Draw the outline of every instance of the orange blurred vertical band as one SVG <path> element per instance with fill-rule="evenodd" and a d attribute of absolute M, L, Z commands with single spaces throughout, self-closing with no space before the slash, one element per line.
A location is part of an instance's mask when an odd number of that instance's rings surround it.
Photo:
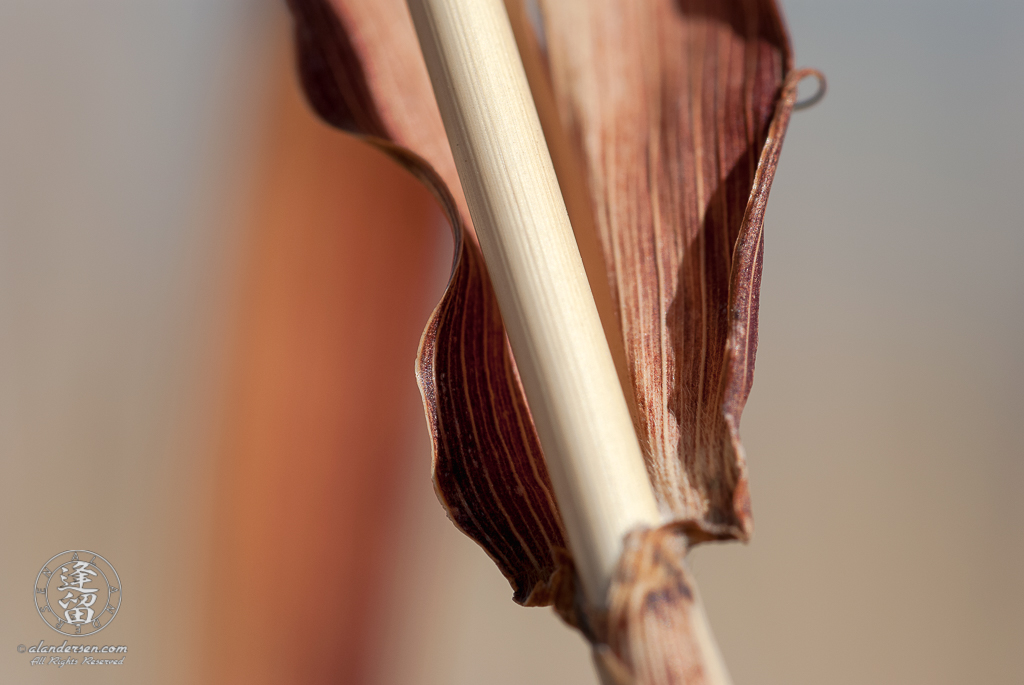
<path fill-rule="evenodd" d="M 413 360 L 421 329 L 439 291 L 437 261 L 443 235 L 441 217 L 430 195 L 377 151 L 320 123 L 300 98 L 291 59 L 283 49 L 275 105 L 254 197 L 238 329 L 233 346 L 228 416 L 224 435 L 210 614 L 209 683 L 358 683 L 365 680 L 376 604 L 384 589 L 377 580 L 387 560 L 398 492 L 396 475 L 409 458 L 430 458 L 427 454 L 409 456 L 410 432 L 424 429 L 413 373 Z"/>

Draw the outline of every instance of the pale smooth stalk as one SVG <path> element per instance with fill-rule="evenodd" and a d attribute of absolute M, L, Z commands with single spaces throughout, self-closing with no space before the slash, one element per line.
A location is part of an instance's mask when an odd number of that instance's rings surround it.
<path fill-rule="evenodd" d="M 576 566 L 588 601 L 595 607 L 604 607 L 610 578 L 619 560 L 625 534 L 637 527 L 655 527 L 662 523 L 625 400 L 582 263 L 509 22 L 502 0 L 407 0 L 479 240 L 494 287 L 544 453 Z"/>

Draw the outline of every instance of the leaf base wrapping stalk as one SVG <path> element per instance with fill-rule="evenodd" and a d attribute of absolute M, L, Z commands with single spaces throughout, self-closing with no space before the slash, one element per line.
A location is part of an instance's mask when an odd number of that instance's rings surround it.
<path fill-rule="evenodd" d="M 594 658 L 605 685 L 694 685 L 723 684 L 731 682 L 712 634 L 695 584 L 685 565 L 686 541 L 678 526 L 669 524 L 660 528 L 631 533 L 626 540 L 623 556 L 610 588 L 607 612 L 590 619 L 598 632 L 594 637 Z"/>

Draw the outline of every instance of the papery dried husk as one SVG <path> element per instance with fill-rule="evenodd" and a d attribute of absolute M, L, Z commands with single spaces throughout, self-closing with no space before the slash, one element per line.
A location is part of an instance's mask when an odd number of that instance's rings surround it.
<path fill-rule="evenodd" d="M 774 1 L 756 0 L 726 2 L 589 0 L 540 0 L 546 73 L 531 80 L 535 91 L 549 89 L 559 120 L 544 127 L 549 139 L 563 135 L 574 159 L 558 159 L 562 185 L 577 183 L 587 188 L 589 216 L 573 224 L 592 224 L 599 236 L 635 405 L 634 419 L 656 495 L 668 518 L 688 522 L 695 543 L 708 538 L 748 538 L 752 528 L 745 463 L 738 433 L 739 416 L 749 392 L 756 349 L 757 300 L 762 254 L 760 236 L 761 224 L 744 221 L 763 147 L 790 61 L 789 41 Z"/>
<path fill-rule="evenodd" d="M 752 528 L 746 468 L 737 427 L 752 383 L 763 245 L 762 215 L 801 73 L 790 74 L 790 47 L 778 9 L 772 0 L 705 2 L 658 0 L 543 0 L 529 32 L 517 31 L 565 196 L 583 200 L 568 202 L 581 245 L 596 240 L 607 278 L 606 331 L 618 351 L 648 472 L 675 541 L 657 544 L 680 565 L 687 546 L 708 539 L 748 538 Z M 487 551 L 512 585 L 516 602 L 529 605 L 555 603 L 561 614 L 616 658 L 609 665 L 637 682 L 655 682 L 642 667 L 646 657 L 615 635 L 617 596 L 626 581 L 613 586 L 607 623 L 578 602 L 571 559 L 543 458 L 404 0 L 289 0 L 296 22 L 301 74 L 311 102 L 323 118 L 378 145 L 433 188 L 457 235 L 452 280 L 425 330 L 416 364 L 433 444 L 435 490 L 453 522 Z M 635 585 L 651 582 L 626 554 L 619 574 Z M 523 28 L 524 7 L 509 0 L 510 15 Z M 666 635 L 684 645 L 687 635 L 670 630 Z"/>

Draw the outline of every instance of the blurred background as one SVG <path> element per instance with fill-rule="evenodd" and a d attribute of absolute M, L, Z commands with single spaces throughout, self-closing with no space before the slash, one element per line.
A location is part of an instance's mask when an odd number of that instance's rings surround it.
<path fill-rule="evenodd" d="M 429 194 L 380 154 L 316 121 L 297 93 L 285 9 L 270 0 L 0 0 L 0 622 L 0 682 L 349 684 L 595 683 L 586 645 L 547 609 L 520 609 L 493 563 L 447 521 L 429 483 L 430 451 L 412 369 L 419 334 L 448 277 L 452 241 Z M 822 68 L 831 88 L 822 104 L 794 115 L 768 208 L 757 381 L 743 419 L 757 530 L 753 543 L 701 546 L 691 557 L 713 626 L 736 683 L 1024 683 L 1024 236 L 1019 201 L 1024 180 L 1024 4 L 1008 2 L 784 2 L 798 64 Z M 85 643 L 128 645 L 122 667 L 32 666 L 16 646 L 56 641 L 29 603 L 30 584 L 47 558 L 80 547 L 104 554 L 120 574 L 125 596 L 115 623 Z"/>

